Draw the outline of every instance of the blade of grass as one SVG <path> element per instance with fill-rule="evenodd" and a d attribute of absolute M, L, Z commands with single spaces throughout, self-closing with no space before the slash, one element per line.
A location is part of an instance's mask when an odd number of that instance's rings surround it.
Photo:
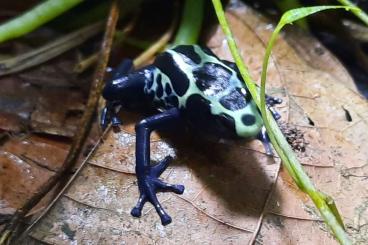
<path fill-rule="evenodd" d="M 351 8 L 354 15 L 355 15 L 363 22 L 368 26 L 368 15 L 358 7 L 350 1 L 348 0 L 336 0 L 339 2 L 343 5 Z"/>
<path fill-rule="evenodd" d="M 328 225 L 338 241 L 342 244 L 352 244 L 344 230 L 342 220 L 332 199 L 317 190 L 303 169 L 292 150 L 272 116 L 265 106 L 265 82 L 268 60 L 271 53 L 272 44 L 276 41 L 277 34 L 283 26 L 311 14 L 324 10 L 338 8 L 343 8 L 340 6 L 323 6 L 297 9 L 288 11 L 284 14 L 270 39 L 270 43 L 267 48 L 263 66 L 262 74 L 261 101 L 254 83 L 250 76 L 248 71 L 239 53 L 237 46 L 227 22 L 220 0 L 212 0 L 215 11 L 221 26 L 226 36 L 227 41 L 233 57 L 248 88 L 258 107 L 260 108 L 268 134 L 275 149 L 289 173 L 300 189 L 308 194 L 320 212 L 327 225 Z"/>
<path fill-rule="evenodd" d="M 32 50 L 28 52 L 6 59 L 0 61 L 0 77 L 6 75 L 21 71 L 38 65 L 58 56 L 63 53 L 79 45 L 98 33 L 103 30 L 103 22 L 98 22 L 82 28 L 74 32 L 61 37 L 57 39 L 38 48 Z"/>
<path fill-rule="evenodd" d="M 22 15 L 5 23 L 0 26 L 0 43 L 4 42 L 8 40 L 16 38 L 26 34 L 34 30 L 45 23 L 49 21 L 73 7 L 82 2 L 84 0 L 48 0 L 41 3 L 33 8 Z"/>

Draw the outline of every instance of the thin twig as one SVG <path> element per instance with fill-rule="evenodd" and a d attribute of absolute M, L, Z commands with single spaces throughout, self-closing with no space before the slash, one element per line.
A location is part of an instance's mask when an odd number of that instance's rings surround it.
<path fill-rule="evenodd" d="M 119 9 L 117 0 L 114 0 L 112 3 L 106 29 L 101 48 L 101 57 L 97 66 L 91 86 L 89 97 L 87 103 L 86 109 L 81 120 L 79 134 L 75 136 L 70 150 L 59 172 L 48 179 L 39 189 L 34 196 L 33 196 L 24 204 L 22 208 L 17 211 L 7 227 L 5 234 L 10 231 L 13 236 L 20 222 L 29 211 L 43 198 L 76 163 L 81 152 L 85 141 L 88 135 L 93 118 L 104 83 L 104 76 L 111 48 L 114 33 L 119 14 Z"/>
<path fill-rule="evenodd" d="M 90 204 L 87 203 L 77 199 L 77 198 L 71 196 L 66 194 L 63 194 L 63 198 L 64 197 L 71 200 L 72 201 L 84 206 L 85 206 L 91 209 L 94 209 L 107 211 L 114 214 L 115 215 L 120 215 L 122 214 L 113 209 L 106 208 L 97 206 Z"/>
<path fill-rule="evenodd" d="M 159 51 L 163 49 L 167 44 L 171 38 L 175 29 L 176 24 L 177 22 L 177 18 L 174 18 L 169 29 L 161 36 L 159 40 L 158 40 L 144 52 L 140 55 L 134 60 L 134 66 L 137 67 L 141 65 L 152 57 Z"/>
<path fill-rule="evenodd" d="M 245 228 L 231 224 L 216 217 L 215 216 L 208 213 L 204 210 L 198 207 L 194 202 L 183 197 L 178 195 L 173 195 L 176 197 L 185 201 L 190 204 L 196 209 L 205 215 L 214 220 L 224 225 L 228 226 L 232 228 L 246 232 L 253 233 L 254 231 L 250 229 Z"/>
<path fill-rule="evenodd" d="M 65 52 L 81 44 L 90 38 L 98 33 L 103 30 L 103 22 L 98 22 L 93 24 L 89 25 L 55 40 L 42 46 L 38 48 L 22 54 L 17 56 L 6 59 L 0 61 L 0 76 L 6 75 L 21 71 L 35 66 L 45 62 L 56 57 Z"/>
<path fill-rule="evenodd" d="M 255 231 L 254 231 L 249 243 L 251 245 L 255 243 L 257 236 L 261 228 L 264 217 L 267 213 L 266 209 L 271 200 L 272 195 L 276 186 L 276 185 L 281 168 L 281 160 L 278 164 L 277 170 L 274 182 L 272 184 L 268 193 L 267 198 L 263 206 L 261 216 L 260 214 L 259 220 L 256 227 Z"/>
<path fill-rule="evenodd" d="M 107 167 L 99 166 L 96 164 L 89 162 L 92 155 L 103 140 L 106 134 L 110 131 L 111 127 L 111 124 L 110 126 L 106 128 L 102 135 L 89 153 L 88 155 L 65 185 L 60 191 L 50 204 L 46 207 L 37 219 L 30 225 L 27 228 L 20 236 L 20 238 L 23 238 L 45 215 L 55 204 L 57 201 L 76 178 L 87 163 L 92 165 L 109 169 L 111 169 Z M 153 49 L 152 46 L 156 47 L 155 53 L 159 51 L 159 46 L 161 46 L 156 44 L 163 41 L 158 40 L 149 48 L 151 53 Z M 144 55 L 146 59 L 150 59 L 151 57 L 152 56 Z M 132 135 L 130 132 L 126 131 L 123 129 L 124 132 Z M 134 174 L 136 173 L 123 172 L 126 174 Z M 169 38 L 164 45 L 166 45 L 170 38 Z M 142 60 L 143 63 L 147 61 L 148 60 Z M 117 171 L 118 173 L 118 170 L 114 170 Z"/>
<path fill-rule="evenodd" d="M 110 170 L 110 171 L 124 174 L 129 175 L 136 175 L 136 173 L 135 172 L 131 172 L 117 169 L 115 168 L 104 166 L 104 165 L 89 161 L 88 164 L 92 165 L 90 166 L 96 166 L 94 167 L 101 168 L 106 170 Z"/>
<path fill-rule="evenodd" d="M 268 214 L 273 214 L 271 215 L 279 216 L 285 218 L 298 220 L 307 221 L 320 222 L 324 222 L 323 219 L 313 218 L 298 217 L 296 216 L 288 215 L 275 212 L 273 212 L 269 211 Z"/>
<path fill-rule="evenodd" d="M 97 63 L 99 56 L 99 51 L 90 55 L 86 58 L 82 60 L 76 64 L 73 70 L 77 73 L 81 73 L 96 63 Z M 125 35 L 131 31 L 136 23 L 137 17 L 134 17 L 128 24 L 121 32 L 121 35 Z M 114 48 L 119 42 L 119 40 L 115 40 L 112 47 L 114 50 Z"/>

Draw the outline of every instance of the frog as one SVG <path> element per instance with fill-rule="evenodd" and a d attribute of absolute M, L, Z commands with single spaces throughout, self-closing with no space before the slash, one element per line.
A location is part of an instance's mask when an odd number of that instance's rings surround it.
<path fill-rule="evenodd" d="M 140 195 L 136 204 L 131 211 L 131 215 L 135 217 L 141 217 L 142 209 L 147 202 L 152 204 L 160 218 L 162 226 L 172 222 L 172 218 L 165 210 L 156 196 L 157 192 L 172 192 L 178 194 L 183 194 L 185 187 L 180 184 L 169 184 L 160 179 L 161 174 L 166 170 L 173 158 L 169 156 L 155 164 L 151 164 L 150 153 L 150 137 L 152 132 L 183 122 L 189 127 L 206 135 L 210 135 L 220 139 L 257 139 L 261 141 L 268 155 L 272 154 L 272 148 L 259 110 L 241 76 L 240 72 L 235 63 L 221 59 L 206 46 L 194 45 L 178 45 L 158 54 L 152 64 L 135 70 L 131 60 L 126 59 L 115 69 L 111 78 L 105 85 L 102 94 L 106 104 L 102 111 L 100 121 L 102 128 L 106 128 L 110 122 L 115 127 L 119 126 L 122 122 L 118 115 L 119 109 L 136 110 L 149 107 L 153 108 L 156 113 L 140 121 L 135 125 L 136 139 L 136 147 L 135 151 L 136 159 L 135 171 Z M 282 103 L 281 99 L 266 95 L 266 103 L 274 118 L 278 120 L 281 116 L 277 111 L 273 109 L 274 105 Z"/>

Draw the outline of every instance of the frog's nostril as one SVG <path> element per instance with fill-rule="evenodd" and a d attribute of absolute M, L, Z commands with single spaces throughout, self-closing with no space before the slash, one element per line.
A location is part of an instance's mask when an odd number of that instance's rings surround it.
<path fill-rule="evenodd" d="M 111 83 L 107 83 L 104 88 L 102 92 L 102 96 L 107 100 L 114 100 L 118 99 L 117 97 L 118 95 L 117 90 L 115 85 Z"/>

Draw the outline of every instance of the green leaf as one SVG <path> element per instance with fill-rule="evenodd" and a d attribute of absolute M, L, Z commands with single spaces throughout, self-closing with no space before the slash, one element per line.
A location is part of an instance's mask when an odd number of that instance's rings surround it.
<path fill-rule="evenodd" d="M 304 7 L 290 10 L 284 13 L 278 25 L 285 26 L 283 25 L 290 24 L 296 21 L 318 12 L 325 11 L 323 10 L 338 9 L 345 8 L 345 10 L 354 10 L 359 11 L 359 8 L 354 7 L 342 6 L 315 6 L 311 7 Z"/>
<path fill-rule="evenodd" d="M 4 42 L 11 39 L 19 37 L 28 33 L 32 31 L 73 7 L 82 2 L 84 0 L 48 0 L 41 3 L 25 13 L 24 14 L 1 25 L 0 26 L 0 43 Z"/>

